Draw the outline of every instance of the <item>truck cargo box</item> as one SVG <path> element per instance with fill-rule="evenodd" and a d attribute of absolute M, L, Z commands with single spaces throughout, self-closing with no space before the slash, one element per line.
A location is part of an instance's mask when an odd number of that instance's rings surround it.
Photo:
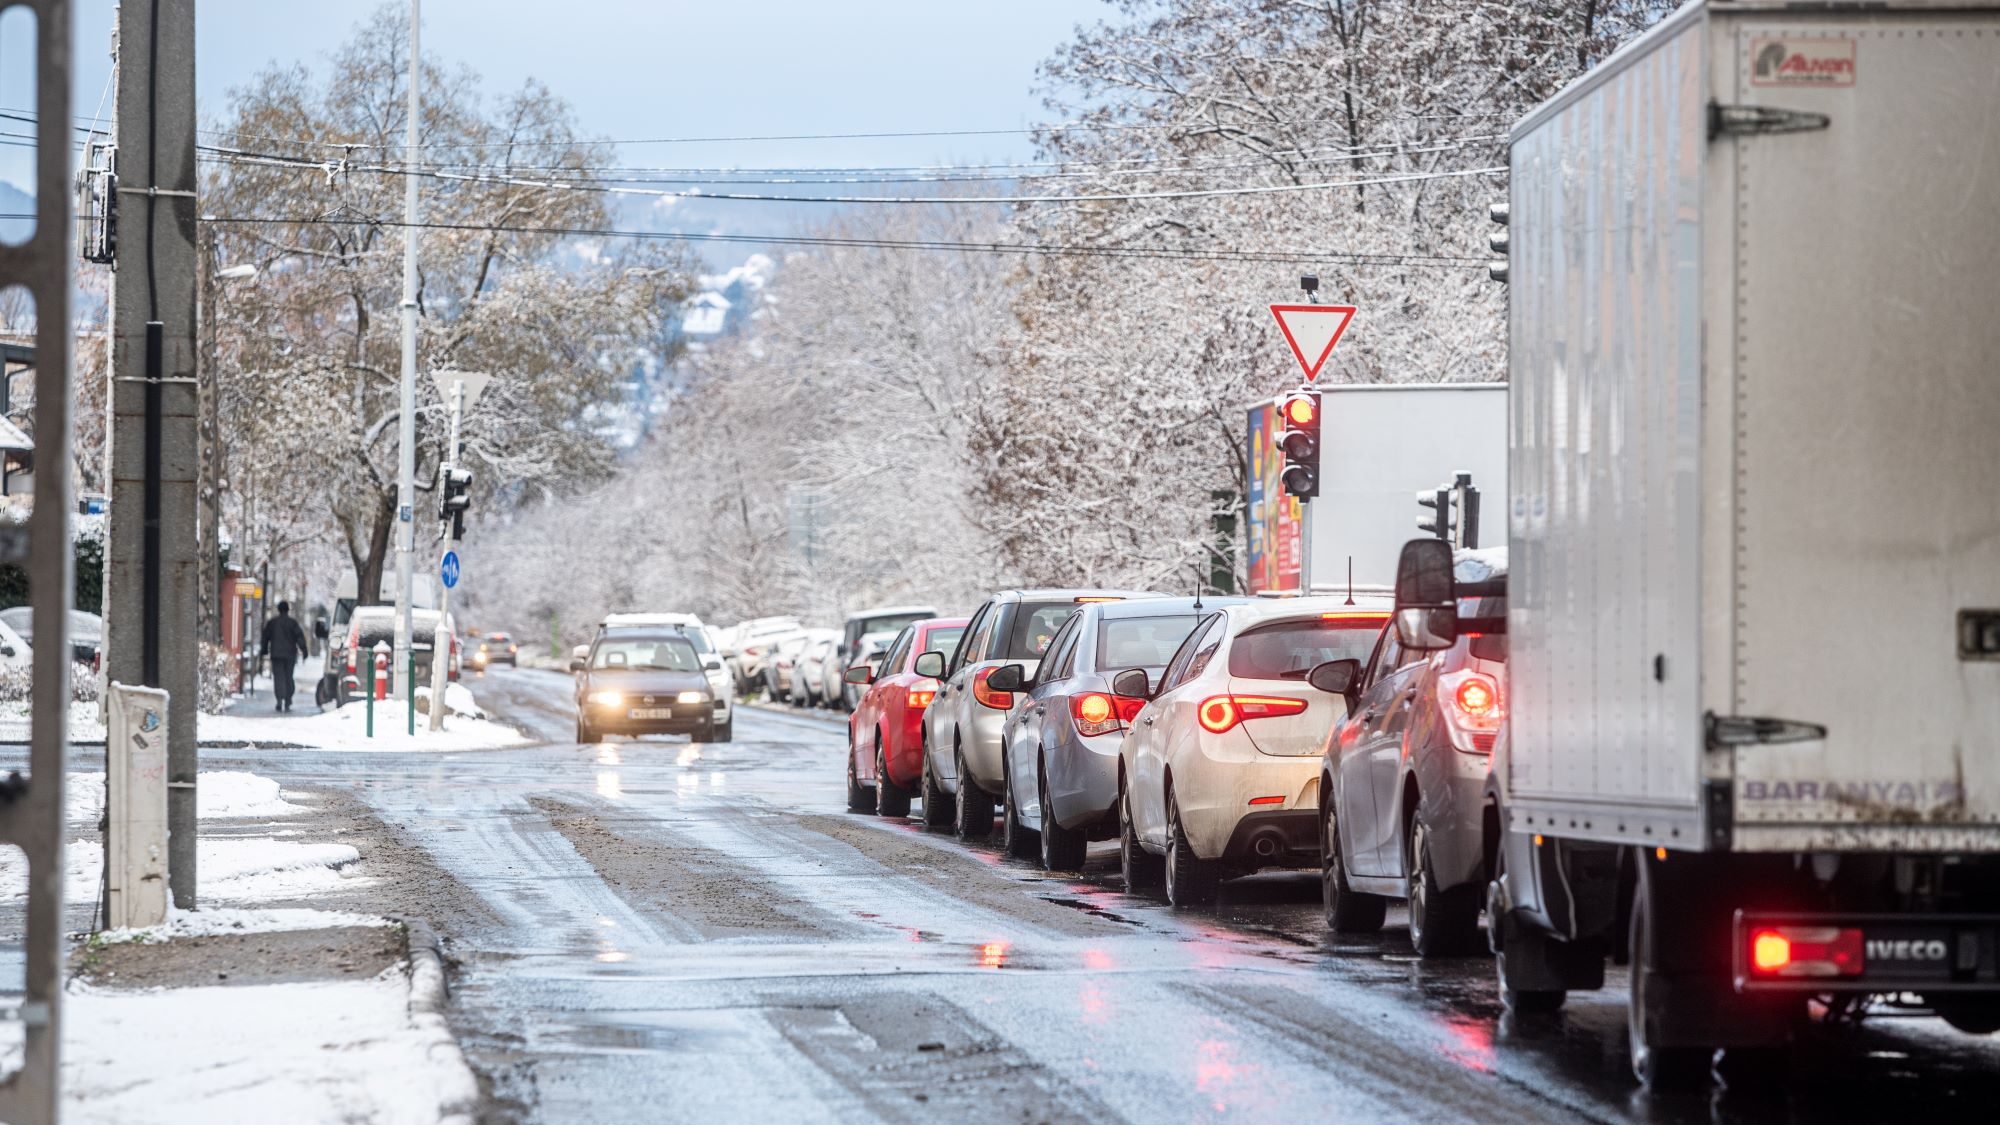
<path fill-rule="evenodd" d="M 1503 767 L 1511 826 L 1573 837 L 1698 849 L 2000 851 L 2000 264 L 2000 10 L 1994 5 L 1716 2 L 1690 5 L 1517 126 L 1512 143 L 1510 279 L 1510 750 Z"/>

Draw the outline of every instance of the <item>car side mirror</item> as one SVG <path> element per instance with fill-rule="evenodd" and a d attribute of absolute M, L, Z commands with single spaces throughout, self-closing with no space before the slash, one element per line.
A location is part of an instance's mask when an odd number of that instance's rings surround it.
<path fill-rule="evenodd" d="M 1006 664 L 993 669 L 987 676 L 986 686 L 988 691 L 999 693 L 1014 693 L 1026 690 L 1027 680 L 1025 669 L 1021 664 Z"/>
<path fill-rule="evenodd" d="M 946 671 L 946 663 L 942 652 L 930 651 L 918 655 L 914 665 L 914 672 L 919 676 L 935 679 L 943 678 Z"/>
<path fill-rule="evenodd" d="M 864 686 L 872 683 L 874 677 L 872 669 L 867 664 L 857 664 L 846 669 L 843 675 L 843 681 L 848 684 L 859 686 Z"/>
<path fill-rule="evenodd" d="M 315 619 L 313 623 L 313 630 L 315 638 L 323 641 L 327 639 L 329 635 L 328 625 L 324 619 Z"/>
<path fill-rule="evenodd" d="M 1150 678 L 1144 669 L 1134 668 L 1120 673 L 1112 680 L 1112 693 L 1118 696 L 1146 700 L 1152 697 L 1152 686 Z"/>
<path fill-rule="evenodd" d="M 1450 647 L 1457 641 L 1459 631 L 1453 549 L 1448 541 L 1432 538 L 1407 541 L 1400 554 L 1395 587 L 1395 628 L 1402 647 L 1411 651 L 1433 651 Z"/>
<path fill-rule="evenodd" d="M 1318 690 L 1343 697 L 1350 711 L 1355 705 L 1361 674 L 1360 661 L 1353 659 L 1342 659 L 1322 663 L 1314 667 L 1308 674 L 1308 683 Z"/>
<path fill-rule="evenodd" d="M 720 671 L 723 666 L 720 660 L 711 659 L 703 662 L 703 667 L 705 671 Z"/>
<path fill-rule="evenodd" d="M 586 663 L 583 659 L 572 657 L 568 666 L 571 673 L 580 673 L 586 668 Z"/>

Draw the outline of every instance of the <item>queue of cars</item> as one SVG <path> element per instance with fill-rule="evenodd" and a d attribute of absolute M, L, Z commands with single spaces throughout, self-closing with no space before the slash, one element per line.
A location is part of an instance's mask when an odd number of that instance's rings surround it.
<path fill-rule="evenodd" d="M 859 694 L 849 726 L 845 789 L 850 810 L 900 818 L 920 799 L 923 823 L 970 841 L 1000 832 L 1004 851 L 1059 871 L 1081 868 L 1091 842 L 1115 840 L 1128 893 L 1159 892 L 1177 909 L 1208 904 L 1226 879 L 1270 869 L 1319 869 L 1327 925 L 1344 933 L 1380 929 L 1391 901 L 1408 901 L 1411 943 L 1422 957 L 1476 952 L 1479 916 L 1496 834 L 1482 797 L 1486 768 L 1505 711 L 1505 550 L 1457 554 L 1467 628 L 1443 650 L 1405 645 L 1389 592 L 1279 598 L 1194 598 L 1109 589 L 1022 589 L 994 593 L 969 619 L 931 617 L 904 625 L 877 662 L 854 664 L 844 678 Z"/>

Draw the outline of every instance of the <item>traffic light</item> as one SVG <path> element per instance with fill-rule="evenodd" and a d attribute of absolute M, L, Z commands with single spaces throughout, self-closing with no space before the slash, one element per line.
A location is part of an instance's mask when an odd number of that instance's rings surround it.
<path fill-rule="evenodd" d="M 1417 492 L 1417 501 L 1420 506 L 1432 510 L 1430 516 L 1420 518 L 1417 525 L 1420 530 L 1447 541 L 1453 538 L 1454 522 L 1452 518 L 1452 490 L 1447 488 Z"/>
<path fill-rule="evenodd" d="M 463 538 L 463 517 L 470 504 L 469 488 L 472 481 L 472 474 L 470 470 L 447 465 L 441 470 L 439 515 L 441 520 L 451 524 L 451 538 L 457 540 Z"/>
<path fill-rule="evenodd" d="M 1281 476 L 1287 495 L 1304 499 L 1315 497 L 1319 492 L 1321 398 L 1317 391 L 1301 390 L 1287 395 L 1280 404 L 1280 414 L 1284 429 L 1279 445 L 1286 466 Z"/>
<path fill-rule="evenodd" d="M 1510 281 L 1510 234 L 1507 228 L 1510 222 L 1510 203 L 1502 202 L 1489 205 L 1489 219 L 1503 229 L 1489 234 L 1489 247 L 1499 257 L 1488 264 L 1489 279 L 1505 284 Z"/>

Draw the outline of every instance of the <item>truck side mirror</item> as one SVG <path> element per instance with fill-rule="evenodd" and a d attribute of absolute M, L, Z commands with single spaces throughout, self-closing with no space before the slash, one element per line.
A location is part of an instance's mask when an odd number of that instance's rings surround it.
<path fill-rule="evenodd" d="M 1395 589 L 1395 624 L 1399 641 L 1405 649 L 1413 651 L 1433 651 L 1450 647 L 1458 638 L 1458 620 L 1453 548 L 1449 542 L 1432 537 L 1407 541 L 1400 554 Z"/>
<path fill-rule="evenodd" d="M 1024 667 L 1019 664 L 1006 664 L 994 669 L 987 677 L 987 690 L 993 692 L 1014 693 L 1026 690 L 1026 676 Z"/>
<path fill-rule="evenodd" d="M 945 674 L 946 668 L 943 652 L 930 651 L 918 655 L 914 665 L 914 672 L 919 676 L 940 680 Z"/>
<path fill-rule="evenodd" d="M 1152 687 L 1150 678 L 1144 669 L 1134 668 L 1120 673 L 1112 680 L 1112 693 L 1117 696 L 1144 700 L 1152 698 Z"/>

